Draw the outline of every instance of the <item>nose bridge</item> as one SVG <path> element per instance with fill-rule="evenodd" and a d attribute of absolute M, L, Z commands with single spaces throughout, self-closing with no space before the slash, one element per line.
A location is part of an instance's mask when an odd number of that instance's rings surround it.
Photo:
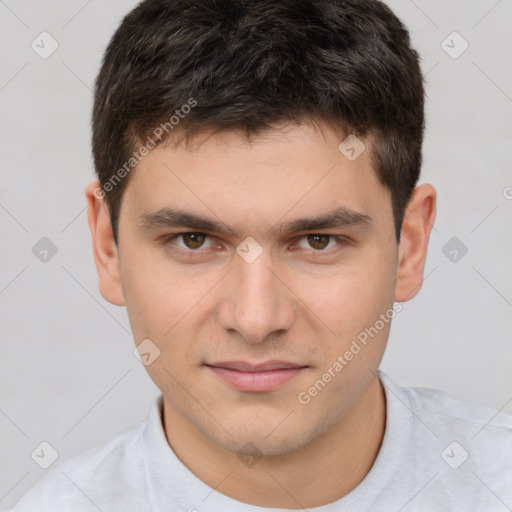
<path fill-rule="evenodd" d="M 275 301 L 276 297 L 275 282 L 276 278 L 270 269 L 273 266 L 268 264 L 268 258 L 261 256 L 251 264 L 241 260 L 237 263 L 236 274 L 236 278 L 238 282 L 238 287 L 240 291 L 239 298 L 240 303 L 244 303 L 246 299 L 252 302 L 252 307 L 257 307 L 260 301 L 269 304 Z"/>
<path fill-rule="evenodd" d="M 222 312 L 221 323 L 225 329 L 233 329 L 239 332 L 247 342 L 263 342 L 269 334 L 277 330 L 285 330 L 289 328 L 293 319 L 293 311 L 290 303 L 286 295 L 286 288 L 274 274 L 271 254 L 263 251 L 257 258 L 250 262 L 241 257 L 236 257 L 234 270 L 230 276 L 229 296 L 225 297 Z"/>

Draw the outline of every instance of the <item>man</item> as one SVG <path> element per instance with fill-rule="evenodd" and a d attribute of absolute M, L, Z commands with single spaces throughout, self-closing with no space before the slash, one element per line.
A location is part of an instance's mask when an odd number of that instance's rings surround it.
<path fill-rule="evenodd" d="M 243 511 L 303 509 L 320 511 L 503 510 L 512 506 L 512 418 L 484 406 L 461 401 L 434 390 L 401 388 L 379 369 L 393 319 L 421 287 L 430 232 L 435 218 L 436 191 L 429 183 L 418 186 L 424 121 L 424 92 L 418 57 L 400 20 L 381 2 L 374 0 L 259 1 L 211 0 L 146 0 L 128 14 L 110 42 L 96 85 L 93 119 L 93 151 L 98 180 L 87 186 L 88 212 L 101 294 L 111 303 L 127 307 L 134 339 L 150 376 L 161 391 L 148 420 L 51 470 L 18 504 L 14 511 Z"/>

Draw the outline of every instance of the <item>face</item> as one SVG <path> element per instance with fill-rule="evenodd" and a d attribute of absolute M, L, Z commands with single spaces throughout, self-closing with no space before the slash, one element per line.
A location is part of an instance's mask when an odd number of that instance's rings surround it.
<path fill-rule="evenodd" d="M 373 378 L 381 360 L 389 332 L 389 320 L 395 298 L 398 258 L 389 191 L 379 183 L 368 149 L 352 162 L 338 148 L 342 138 L 325 124 L 320 131 L 309 125 L 295 125 L 266 132 L 250 141 L 234 132 L 198 137 L 192 147 L 156 147 L 139 163 L 124 193 L 119 219 L 119 297 L 102 289 L 112 302 L 126 304 L 136 345 L 149 338 L 161 353 L 146 369 L 163 394 L 166 406 L 218 447 L 230 451 L 276 455 L 296 451 L 329 430 L 346 415 Z M 324 218 L 344 208 L 345 213 L 329 223 Z M 240 363 L 268 366 L 257 368 L 236 366 Z M 180 217 L 181 211 L 197 218 Z"/>

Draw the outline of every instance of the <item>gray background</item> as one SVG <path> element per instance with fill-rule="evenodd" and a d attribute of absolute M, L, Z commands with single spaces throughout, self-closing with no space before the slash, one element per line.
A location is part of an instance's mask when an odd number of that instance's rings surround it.
<path fill-rule="evenodd" d="M 0 0 L 0 74 L 1 156 L 0 222 L 1 246 L 0 287 L 0 510 L 7 509 L 46 472 L 29 455 L 44 440 L 59 452 L 57 463 L 106 439 L 132 424 L 144 420 L 158 391 L 133 353 L 134 346 L 125 309 L 110 305 L 99 295 L 86 214 L 84 188 L 94 177 L 90 148 L 90 114 L 93 84 L 105 46 L 123 16 L 137 3 L 133 1 L 68 0 L 64 1 Z M 434 387 L 460 398 L 480 402 L 512 414 L 512 174 L 511 170 L 512 100 L 512 0 L 449 1 L 445 0 L 395 0 L 388 2 L 409 27 L 427 77 L 427 106 L 428 126 L 421 183 L 431 182 L 438 190 L 438 215 L 431 238 L 423 289 L 394 320 L 388 350 L 381 368 L 401 385 Z M 59 48 L 45 60 L 30 47 L 44 30 L 58 42 Z M 42 237 L 48 237 L 58 249 L 55 255 L 42 263 L 31 250 Z M 468 253 L 453 263 L 441 250 L 455 236 L 468 248 Z M 457 30 L 470 46 L 459 58 L 451 58 L 464 47 L 452 32 Z"/>

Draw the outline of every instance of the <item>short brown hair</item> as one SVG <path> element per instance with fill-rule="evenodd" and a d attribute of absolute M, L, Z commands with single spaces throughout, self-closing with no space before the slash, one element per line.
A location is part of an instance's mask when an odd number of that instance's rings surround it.
<path fill-rule="evenodd" d="M 122 195 L 140 155 L 141 145 L 147 149 L 177 134 L 186 139 L 204 129 L 243 130 L 248 136 L 269 128 L 276 123 L 289 121 L 324 120 L 339 126 L 342 132 L 365 136 L 371 141 L 372 160 L 380 181 L 391 193 L 396 236 L 399 242 L 404 212 L 420 174 L 424 125 L 424 90 L 417 52 L 411 48 L 408 31 L 387 6 L 377 0 L 145 0 L 126 16 L 110 41 L 96 82 L 92 123 L 92 145 L 95 167 L 109 210 L 116 242 L 118 238 L 118 219 Z"/>

